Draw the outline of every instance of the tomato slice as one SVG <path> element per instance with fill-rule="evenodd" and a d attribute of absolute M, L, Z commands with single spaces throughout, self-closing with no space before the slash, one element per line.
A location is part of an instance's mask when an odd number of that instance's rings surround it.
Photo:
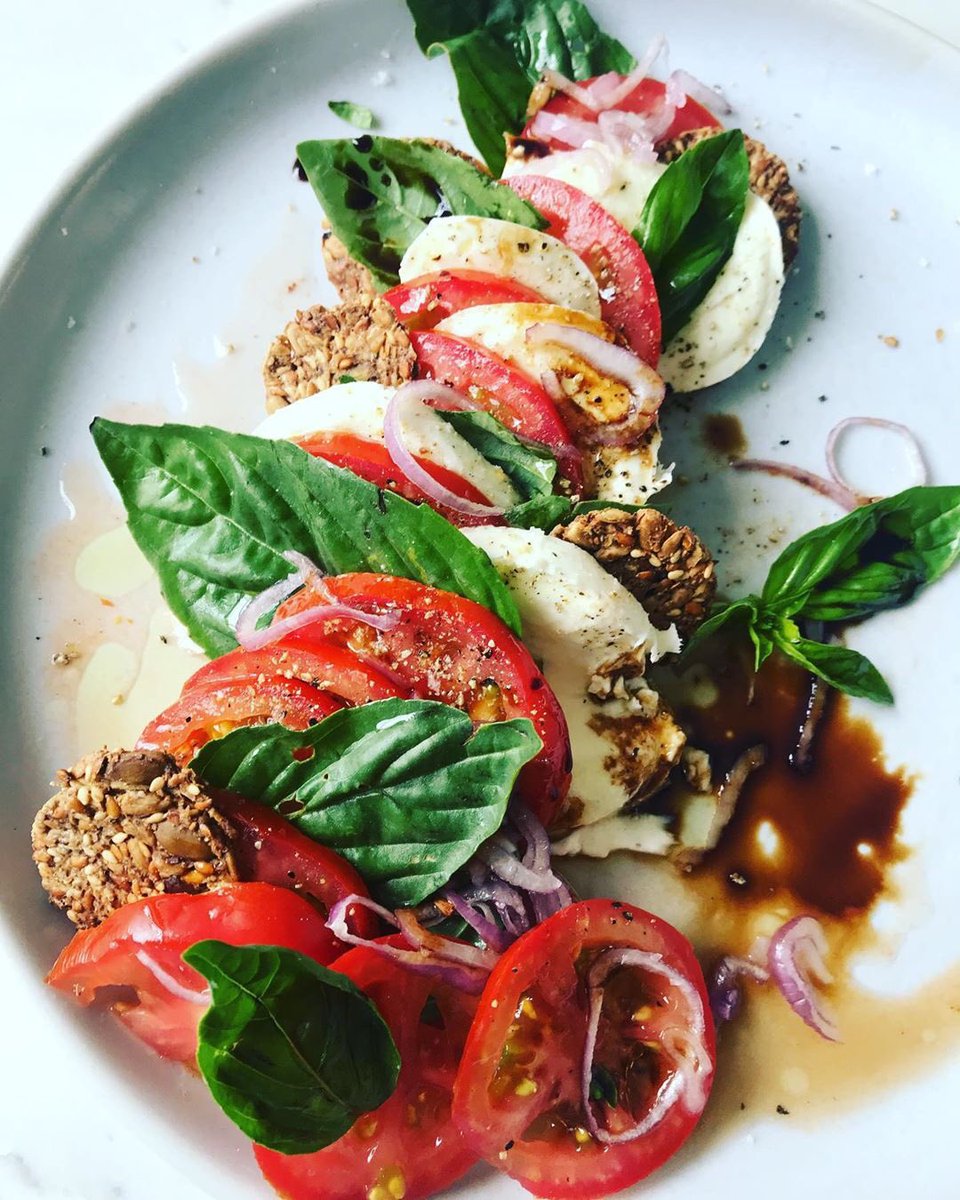
<path fill-rule="evenodd" d="M 703 1110 L 714 1077 L 715 1037 L 702 974 L 687 940 L 664 921 L 635 907 L 608 900 L 593 900 L 569 906 L 523 936 L 502 955 L 481 996 L 454 1087 L 454 1120 L 475 1152 L 512 1176 L 535 1195 L 560 1198 L 602 1197 L 639 1181 L 666 1161 L 688 1137 Z M 651 1126 L 636 1140 L 605 1144 L 589 1132 L 582 1097 L 581 1075 L 588 1027 L 589 974 L 600 969 L 592 984 L 602 988 L 599 1029 L 593 1059 L 593 1085 L 605 1099 L 591 1099 L 591 1109 L 601 1130 L 622 1134 L 647 1119 Z M 641 962 L 628 960 L 635 951 L 643 952 Z"/>
<path fill-rule="evenodd" d="M 464 269 L 455 271 L 449 270 L 421 276 L 396 286 L 384 293 L 383 298 L 392 305 L 399 320 L 409 330 L 431 329 L 442 320 L 453 313 L 470 306 L 512 302 L 542 302 L 542 297 L 534 290 L 518 282 L 484 272 Z"/>
<path fill-rule="evenodd" d="M 241 883 L 198 894 L 166 894 L 130 903 L 114 911 L 101 925 L 77 932 L 60 955 L 46 980 L 50 985 L 73 996 L 80 1005 L 90 1005 L 102 989 L 109 989 L 108 1006 L 129 1030 L 161 1056 L 191 1063 L 195 1061 L 198 1024 L 210 1001 L 206 981 L 180 958 L 184 950 L 204 939 L 215 938 L 232 945 L 271 944 L 299 951 L 326 965 L 336 956 L 338 943 L 332 940 L 322 917 L 310 903 L 290 890 L 265 883 Z"/>
<path fill-rule="evenodd" d="M 550 222 L 548 232 L 569 246 L 587 265 L 597 280 L 601 299 L 601 314 L 605 322 L 623 336 L 637 355 L 652 367 L 657 367 L 661 344 L 661 316 L 654 278 L 642 250 L 630 233 L 601 205 L 578 189 L 562 181 L 525 173 L 506 180 L 507 186 L 534 205 Z"/>
<path fill-rule="evenodd" d="M 454 525 L 503 524 L 503 518 L 466 514 L 435 501 L 403 474 L 383 445 L 349 433 L 316 434 L 296 442 L 311 455 L 352 471 L 362 478 L 380 487 L 397 493 L 411 501 L 428 503 Z M 443 487 L 460 497 L 477 503 L 489 505 L 489 499 L 467 479 L 430 460 L 417 456 L 417 462 Z"/>
<path fill-rule="evenodd" d="M 393 629 L 380 632 L 357 620 L 342 617 L 321 619 L 289 635 L 288 642 L 309 647 L 317 637 L 361 652 L 373 662 L 382 661 L 391 674 L 406 682 L 415 694 L 434 698 L 463 709 L 477 723 L 528 716 L 544 744 L 538 756 L 522 769 L 515 788 L 548 829 L 569 787 L 570 751 L 566 721 L 556 697 L 523 643 L 493 614 L 474 601 L 409 580 L 373 574 L 350 574 L 326 578 L 324 584 L 335 599 L 370 613 L 400 611 L 401 619 Z M 308 585 L 280 606 L 279 619 L 318 604 L 318 594 Z"/>
<path fill-rule="evenodd" d="M 301 681 L 350 705 L 408 694 L 380 670 L 360 660 L 357 655 L 331 642 L 327 643 L 315 638 L 308 647 L 285 637 L 256 651 L 237 649 L 205 664 L 186 681 L 181 696 L 217 683 L 281 675 Z"/>
<path fill-rule="evenodd" d="M 410 337 L 417 356 L 420 376 L 446 383 L 467 395 L 515 433 L 547 446 L 556 456 L 560 472 L 577 495 L 583 491 L 583 470 L 581 454 L 572 443 L 569 432 L 555 405 L 543 388 L 502 359 L 472 342 L 441 332 L 431 330 L 411 333 Z"/>
<path fill-rule="evenodd" d="M 710 111 L 688 95 L 686 103 L 676 111 L 673 121 L 662 136 L 661 140 L 670 140 L 689 130 L 708 127 L 720 129 L 722 125 Z M 653 112 L 663 103 L 666 87 L 663 82 L 648 77 L 641 80 L 631 93 L 616 106 L 619 110 L 647 115 Z M 563 115 L 585 121 L 596 122 L 598 114 L 566 94 L 558 93 L 544 106 L 544 111 L 552 114 Z M 571 144 L 554 135 L 546 140 L 553 150 L 566 150 L 574 148 Z M 526 126 L 521 136 L 545 140 L 531 132 L 532 120 Z M 606 76 L 613 82 L 621 82 L 625 77 L 612 74 Z M 582 81 L 581 86 L 586 87 L 595 82 L 596 78 Z"/>
<path fill-rule="evenodd" d="M 355 948 L 336 961 L 332 968 L 345 974 L 373 1000 L 390 1029 L 401 1056 L 401 1068 L 397 1088 L 392 1097 L 370 1115 L 362 1116 L 348 1133 L 330 1146 L 312 1154 L 286 1155 L 256 1145 L 256 1159 L 267 1181 L 287 1200 L 395 1200 L 420 1200 L 448 1187 L 474 1163 L 475 1157 L 450 1119 L 451 1090 L 477 999 L 406 969 L 368 948 Z M 402 938 L 387 939 L 407 946 Z"/>
<path fill-rule="evenodd" d="M 228 680 L 213 680 L 207 685 L 190 686 L 190 680 L 182 696 L 150 723 L 138 739 L 137 747 L 143 749 L 160 749 L 172 755 L 181 764 L 187 763 L 205 743 L 242 726 L 275 722 L 297 730 L 305 729 L 343 706 L 336 697 L 302 680 L 279 674 L 267 677 L 258 674 L 238 675 Z"/>
<path fill-rule="evenodd" d="M 285 887 L 303 896 L 326 918 L 335 903 L 352 895 L 368 896 L 369 892 L 361 876 L 347 860 L 334 851 L 310 838 L 273 809 L 229 793 L 218 793 L 216 801 L 217 809 L 228 818 L 237 834 L 230 844 L 239 879 Z M 358 904 L 350 913 L 350 928 L 362 937 L 373 938 L 381 929 L 379 919 L 366 907 Z M 329 942 L 328 961 L 348 950 L 347 946 L 326 929 Z"/>

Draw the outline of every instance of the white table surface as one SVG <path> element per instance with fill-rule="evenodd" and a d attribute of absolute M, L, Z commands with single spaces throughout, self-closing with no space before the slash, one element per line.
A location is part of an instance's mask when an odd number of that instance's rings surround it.
<path fill-rule="evenodd" d="M 0 194 L 0 263 L 8 258 L 61 178 L 138 103 L 216 43 L 293 6 L 289 0 L 111 0 L 44 0 L 42 5 L 21 0 L 0 0 L 0 162 L 3 166 Z M 38 1083 L 13 1083 L 10 1061 L 0 1061 L 0 1200 L 138 1200 L 169 1194 L 180 1200 L 210 1200 L 146 1147 L 140 1147 L 141 1185 L 98 1172 L 81 1133 L 64 1128 L 61 1120 L 83 1108 L 81 1083 L 63 1078 L 44 1088 Z M 955 0 L 887 0 L 883 5 L 960 47 L 960 4 Z M 23 1155 L 21 1138 L 45 1108 L 55 1115 L 43 1123 L 50 1131 L 48 1151 Z M 0 1046 L 13 1046 L 16 1034 L 15 987 L 0 1000 L 4 1032 Z M 96 1114 L 94 1127 L 109 1119 L 109 1114 Z"/>

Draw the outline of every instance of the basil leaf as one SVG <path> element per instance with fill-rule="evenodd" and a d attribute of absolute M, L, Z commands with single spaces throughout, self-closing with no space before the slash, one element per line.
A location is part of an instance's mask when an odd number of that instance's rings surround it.
<path fill-rule="evenodd" d="M 672 162 L 656 182 L 647 199 L 634 235 L 644 252 L 653 273 L 661 309 L 664 345 L 682 328 L 711 287 L 730 256 L 743 217 L 749 182 L 749 166 L 742 131 L 733 129 L 698 142 Z"/>
<path fill-rule="evenodd" d="M 541 744 L 530 722 L 523 719 L 474 726 L 465 712 L 437 702 L 392 699 L 338 711 L 303 733 L 275 725 L 241 728 L 205 745 L 190 765 L 208 783 L 283 811 L 296 826 L 315 840 L 338 851 L 354 865 L 377 898 L 390 907 L 415 905 L 443 885 L 501 825 L 518 770 L 539 752 Z M 299 809 L 287 811 L 294 800 Z"/>
<path fill-rule="evenodd" d="M 414 19 L 417 42 L 429 58 L 447 51 L 457 80 L 459 104 L 471 137 L 493 173 L 501 173 L 505 160 L 503 132 L 517 133 L 523 128 L 530 91 L 545 69 L 551 68 L 576 81 L 611 71 L 627 74 L 635 65 L 635 59 L 620 42 L 601 31 L 585 6 L 577 0 L 406 0 Z"/>
<path fill-rule="evenodd" d="M 556 459 L 549 449 L 521 440 L 489 413 L 470 411 L 448 411 L 436 409 L 435 414 L 445 421 L 488 461 L 501 468 L 525 501 L 552 494 L 557 469 Z"/>
<path fill-rule="evenodd" d="M 515 506 L 505 512 L 504 517 L 508 525 L 518 528 L 537 528 L 549 533 L 559 523 L 568 519 L 572 510 L 572 502 L 567 497 L 552 494 L 546 496 L 536 497 Z"/>
<path fill-rule="evenodd" d="M 397 283 L 399 265 L 405 251 L 433 218 L 446 215 L 478 215 L 503 219 L 541 230 L 547 223 L 533 206 L 461 157 L 429 142 L 363 135 L 359 138 L 304 142 L 297 146 L 297 156 L 335 233 L 352 255 L 372 272 L 378 285 L 385 288 Z"/>
<path fill-rule="evenodd" d="M 394 1093 L 401 1063 L 392 1035 L 373 1003 L 344 975 L 321 966 L 306 955 L 277 946 L 233 946 L 210 939 L 190 947 L 182 957 L 211 984 L 212 1004 L 200 1022 L 197 1065 L 215 1100 L 235 1124 L 255 1142 L 286 1154 L 308 1153 L 330 1145 L 349 1130 L 358 1117 L 377 1108 Z"/>
<path fill-rule="evenodd" d="M 375 115 L 368 107 L 348 101 L 330 100 L 328 104 L 329 109 L 337 116 L 360 129 L 367 130 L 374 128 L 377 123 Z"/>
<path fill-rule="evenodd" d="M 125 503 L 132 536 L 158 573 L 163 593 L 175 616 L 186 625 L 191 637 L 214 657 L 235 647 L 235 614 L 244 601 L 290 574 L 290 564 L 281 556 L 285 550 L 299 551 L 331 574 L 359 571 L 381 572 L 412 579 L 470 598 L 492 610 L 515 632 L 520 632 L 516 605 L 487 556 L 427 505 L 416 505 L 304 452 L 292 443 L 230 433 L 209 427 L 129 425 L 98 419 L 91 425 L 95 443 Z"/>
<path fill-rule="evenodd" d="M 835 522 L 809 532 L 787 546 L 772 566 L 762 593 L 765 604 L 781 612 L 827 622 L 855 620 L 908 602 L 918 591 L 942 576 L 960 556 L 960 486 L 916 487 L 858 509 Z"/>
<path fill-rule="evenodd" d="M 799 637 L 793 640 L 777 640 L 776 645 L 788 657 L 839 690 L 853 696 L 869 699 L 879 703 L 892 704 L 894 699 L 889 686 L 872 662 L 863 655 L 852 649 L 838 644 L 826 644 Z"/>

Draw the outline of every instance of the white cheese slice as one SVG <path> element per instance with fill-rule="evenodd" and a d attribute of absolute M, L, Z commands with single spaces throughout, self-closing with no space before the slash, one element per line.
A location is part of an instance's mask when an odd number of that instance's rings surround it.
<path fill-rule="evenodd" d="M 743 367 L 760 349 L 776 315 L 784 280 L 784 267 L 780 229 L 770 206 L 751 192 L 748 196 L 744 215 L 731 256 L 713 285 L 690 319 L 664 350 L 658 369 L 663 377 L 678 392 L 696 391 L 727 379 Z"/>
<path fill-rule="evenodd" d="M 641 670 L 648 656 L 653 661 L 681 647 L 675 628 L 657 631 L 637 599 L 587 552 L 570 543 L 535 530 L 480 526 L 463 532 L 490 557 L 518 605 L 526 643 L 540 664 L 567 718 L 574 766 L 569 801 L 570 825 L 590 824 L 620 811 L 637 796 L 637 779 L 654 779 L 664 761 L 671 765 L 679 756 L 685 738 L 669 718 L 660 713 L 648 720 L 632 711 L 629 704 L 610 700 L 602 702 L 588 691 L 595 676 L 617 661 Z"/>
<path fill-rule="evenodd" d="M 628 815 L 615 815 L 575 830 L 565 837 L 553 843 L 551 848 L 554 855 L 562 856 L 583 855 L 596 858 L 605 858 L 615 851 L 625 850 L 659 856 L 667 855 L 676 842 L 669 830 L 670 817 L 663 815 L 642 812 Z"/>
<path fill-rule="evenodd" d="M 383 425 L 385 410 L 394 390 L 373 382 L 355 382 L 335 386 L 300 400 L 269 415 L 254 431 L 256 436 L 275 439 L 289 439 L 324 433 L 348 433 L 373 442 L 384 443 Z M 448 424 L 427 407 L 410 405 L 403 418 L 404 440 L 411 452 L 468 480 L 496 507 L 508 508 L 520 502 L 520 495 L 502 469 L 489 462 Z"/>
<path fill-rule="evenodd" d="M 514 280 L 535 290 L 547 301 L 600 317 L 599 287 L 589 269 L 575 253 L 553 236 L 512 222 L 477 216 L 451 216 L 432 220 L 411 244 L 402 259 L 398 273 L 402 282 L 442 270 L 467 269 L 481 271 Z"/>

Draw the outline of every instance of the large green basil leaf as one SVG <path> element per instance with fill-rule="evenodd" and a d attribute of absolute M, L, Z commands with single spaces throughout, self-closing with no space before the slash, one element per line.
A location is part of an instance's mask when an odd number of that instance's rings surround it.
<path fill-rule="evenodd" d="M 470 135 L 491 170 L 499 175 L 505 162 L 504 132 L 517 133 L 523 127 L 530 92 L 544 70 L 551 68 L 574 80 L 583 80 L 610 71 L 629 73 L 636 61 L 621 43 L 603 32 L 580 0 L 406 0 L 414 21 L 418 44 L 429 57 L 448 52 L 457 81 L 460 107 Z"/>
<path fill-rule="evenodd" d="M 956 486 L 914 487 L 891 497 L 857 509 L 837 521 L 807 533 L 789 545 L 772 565 L 762 593 L 764 604 L 780 612 L 826 622 L 854 620 L 907 603 L 923 587 L 941 577 L 960 556 L 960 487 Z"/>
<path fill-rule="evenodd" d="M 488 461 L 501 468 L 519 493 L 523 502 L 552 494 L 558 462 L 549 449 L 520 439 L 489 413 L 478 411 L 448 411 L 433 410 Z"/>
<path fill-rule="evenodd" d="M 407 248 L 434 217 L 448 215 L 478 215 L 512 221 L 539 230 L 547 224 L 534 207 L 463 158 L 429 142 L 364 135 L 358 138 L 303 142 L 297 148 L 297 156 L 334 231 L 353 256 L 371 271 L 378 285 L 386 288 L 398 282 L 399 264 Z"/>
<path fill-rule="evenodd" d="M 520 631 L 516 605 L 487 556 L 428 505 L 416 505 L 304 452 L 292 443 L 227 432 L 209 427 L 128 425 L 97 418 L 92 427 L 93 438 L 126 506 L 130 531 L 159 576 L 163 593 L 175 616 L 185 624 L 192 638 L 213 656 L 236 647 L 234 625 L 242 603 L 291 573 L 283 551 L 297 550 L 330 574 L 358 571 L 381 572 L 415 580 L 470 598 L 495 612 L 515 633 Z"/>
<path fill-rule="evenodd" d="M 183 954 L 184 960 L 210 982 L 213 1002 L 200 1022 L 197 1061 L 202 1075 L 217 1103 L 237 1126 L 255 1142 L 286 1154 L 309 1153 L 331 1144 L 348 1131 L 358 1117 L 379 1107 L 394 1093 L 401 1063 L 392 1035 L 373 1003 L 344 975 L 321 966 L 304 954 L 276 946 L 234 946 L 210 939 L 196 944 Z"/>
<path fill-rule="evenodd" d="M 647 199 L 634 235 L 642 248 L 653 273 L 661 308 L 664 345 L 681 329 L 712 286 L 732 251 L 745 209 L 749 180 L 749 165 L 742 132 L 735 129 L 701 140 L 674 160 L 656 182 Z"/>
<path fill-rule="evenodd" d="M 529 721 L 521 719 L 474 726 L 466 713 L 438 702 L 396 699 L 340 710 L 304 732 L 295 732 L 276 725 L 242 728 L 205 745 L 190 765 L 208 783 L 282 810 L 294 824 L 315 840 L 338 851 L 354 865 L 378 900 L 391 907 L 417 904 L 448 881 L 451 876 L 501 824 L 518 770 L 539 752 L 541 743 Z"/>

